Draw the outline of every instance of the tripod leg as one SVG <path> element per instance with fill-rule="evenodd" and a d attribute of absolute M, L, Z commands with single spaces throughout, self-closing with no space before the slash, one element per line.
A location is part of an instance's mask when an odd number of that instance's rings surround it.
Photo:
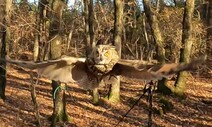
<path fill-rule="evenodd" d="M 148 127 L 151 127 L 152 125 L 152 100 L 154 88 L 154 83 L 151 81 L 149 84 L 148 93 L 148 97 L 149 107 L 148 120 Z"/>
<path fill-rule="evenodd" d="M 143 94 L 138 98 L 136 102 L 134 102 L 134 103 L 130 109 L 123 115 L 125 116 L 122 116 L 121 120 L 117 121 L 119 122 L 113 127 L 117 127 L 119 124 L 119 123 L 123 121 L 123 120 L 134 107 L 136 105 L 136 103 L 137 105 L 140 100 L 145 94 L 148 90 L 146 88 L 147 84 L 145 84 L 145 86 L 143 90 Z"/>

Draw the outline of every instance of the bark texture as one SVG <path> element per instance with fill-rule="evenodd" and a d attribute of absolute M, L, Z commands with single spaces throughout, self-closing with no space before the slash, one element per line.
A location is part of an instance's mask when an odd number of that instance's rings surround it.
<path fill-rule="evenodd" d="M 49 33 L 50 51 L 50 59 L 55 59 L 60 57 L 61 55 L 61 45 L 62 41 L 61 32 L 62 12 L 63 12 L 64 6 L 65 1 L 61 0 L 53 0 L 51 4 L 52 11 L 51 12 L 50 26 Z M 70 118 L 66 110 L 66 100 L 65 96 L 66 85 L 56 81 L 52 81 L 53 94 L 53 98 L 54 108 L 52 116 L 52 122 L 51 126 L 54 127 L 56 126 L 56 122 L 58 121 L 61 122 L 70 121 Z"/>
<path fill-rule="evenodd" d="M 84 4 L 84 15 L 85 29 L 85 39 L 86 45 L 85 43 L 86 47 L 86 57 L 91 51 L 91 44 L 90 41 L 91 43 L 90 39 L 91 41 L 90 37 L 91 39 L 90 35 L 89 22 L 89 8 L 88 3 L 89 5 L 89 0 L 83 0 Z"/>
<path fill-rule="evenodd" d="M 124 0 L 114 0 L 114 10 L 115 8 L 114 15 L 114 40 L 113 45 L 115 45 L 116 49 L 118 52 L 119 57 L 121 57 L 121 46 L 122 42 L 123 26 L 123 18 L 124 4 Z M 121 77 L 117 76 L 116 81 L 115 79 L 112 85 L 109 97 L 109 101 L 114 102 L 115 102 L 115 103 L 120 101 L 120 78 Z"/>
<path fill-rule="evenodd" d="M 11 15 L 10 13 L 12 10 L 12 0 L 0 0 L 1 5 L 0 6 L 0 22 L 4 24 L 0 26 L 0 30 L 2 31 L 0 34 L 0 56 L 1 58 L 5 58 L 8 51 L 8 44 L 10 40 L 10 19 Z M 1 62 L 0 65 L 1 65 L 0 70 L 0 99 L 5 99 L 5 95 L 6 79 L 6 64 L 5 62 Z"/>
<path fill-rule="evenodd" d="M 180 62 L 184 62 L 188 63 L 190 60 L 192 45 L 192 18 L 194 10 L 194 0 L 187 0 L 185 4 L 184 14 L 183 21 L 183 25 L 182 42 L 182 47 L 180 53 Z M 186 84 L 186 80 L 187 74 L 189 72 L 180 72 L 178 75 L 177 80 L 175 84 L 175 87 L 174 91 L 177 95 L 181 95 L 180 96 L 184 94 Z"/>
<path fill-rule="evenodd" d="M 91 52 L 94 47 L 95 49 L 96 43 L 95 43 L 94 26 L 94 13 L 93 4 L 93 0 L 85 0 L 83 1 L 84 3 L 84 12 L 85 16 L 84 14 L 85 26 L 85 30 L 86 46 L 86 56 L 88 56 Z M 92 91 L 93 97 L 93 103 L 96 105 L 98 105 L 99 101 L 99 95 L 98 88 L 97 88 Z"/>
<path fill-rule="evenodd" d="M 152 9 L 151 6 L 150 0 L 143 0 L 145 15 L 146 13 L 147 20 L 150 26 L 155 42 L 157 45 L 157 58 L 160 63 L 165 63 L 165 51 L 163 43 L 164 43 L 164 40 L 160 31 L 158 20 L 155 14 L 154 14 Z M 167 86 L 167 81 L 164 77 L 163 79 L 158 81 L 157 89 L 159 93 L 160 92 L 166 94 L 170 94 L 171 92 L 171 91 Z"/>
<path fill-rule="evenodd" d="M 212 0 L 208 0 L 208 7 L 206 13 L 207 11 L 206 15 L 207 13 L 207 19 L 206 17 L 207 21 L 207 27 L 208 25 L 207 34 L 207 54 L 208 56 L 207 63 L 209 70 L 209 74 L 211 78 L 212 76 L 212 26 L 211 28 L 212 24 Z"/>

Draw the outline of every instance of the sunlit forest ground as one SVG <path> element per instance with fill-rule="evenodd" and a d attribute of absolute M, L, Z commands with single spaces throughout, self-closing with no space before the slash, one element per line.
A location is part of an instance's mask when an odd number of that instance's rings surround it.
<path fill-rule="evenodd" d="M 117 104 L 109 104 L 101 99 L 100 105 L 96 106 L 92 105 L 92 97 L 84 90 L 83 90 L 74 84 L 70 84 L 67 91 L 67 106 L 68 112 L 72 119 L 72 123 L 59 123 L 58 125 L 66 127 L 114 127 L 124 114 L 129 110 L 132 105 L 139 97 L 142 93 L 143 83 L 127 79 L 122 79 L 121 86 L 121 102 Z M 154 111 L 153 120 L 153 126 L 158 127 L 212 127 L 212 106 L 211 102 L 212 98 L 212 79 L 208 78 L 203 78 L 199 76 L 190 76 L 187 81 L 186 98 L 182 99 L 173 95 L 169 96 L 166 96 L 173 105 L 173 109 L 164 113 L 163 115 L 160 115 Z M 30 89 L 31 82 L 28 74 L 22 70 L 16 67 L 10 66 L 8 68 L 6 98 L 5 102 L 0 102 L 0 127 L 29 127 L 36 126 L 35 121 L 33 105 L 31 100 Z M 39 103 L 39 109 L 41 116 L 42 126 L 46 127 L 50 125 L 48 118 L 51 116 L 53 109 L 51 85 L 49 81 L 45 79 L 41 79 L 39 83 L 36 87 L 37 91 L 37 99 Z M 146 97 L 140 100 L 140 101 L 119 125 L 119 127 L 138 127 L 147 126 L 148 118 L 148 106 L 147 106 Z M 157 107 L 159 104 L 158 99 L 161 95 L 155 93 L 153 97 L 153 107 Z"/>

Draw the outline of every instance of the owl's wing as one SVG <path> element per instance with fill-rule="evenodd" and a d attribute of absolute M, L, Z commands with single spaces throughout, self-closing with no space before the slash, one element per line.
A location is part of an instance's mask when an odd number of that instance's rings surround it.
<path fill-rule="evenodd" d="M 25 68 L 32 69 L 36 69 L 39 75 L 43 77 L 45 77 L 51 80 L 59 81 L 64 83 L 75 82 L 79 83 L 78 82 L 82 83 L 82 79 L 84 81 L 88 80 L 88 79 L 85 62 L 85 58 L 66 57 L 62 57 L 62 58 L 54 60 L 49 60 L 41 62 L 33 62 L 23 61 L 8 59 L 5 60 L 3 59 L 0 60 L 3 61 L 20 66 Z"/>
<path fill-rule="evenodd" d="M 150 64 L 140 61 L 142 62 L 136 61 L 137 62 L 122 60 L 115 65 L 110 73 L 112 75 L 120 75 L 125 77 L 138 79 L 143 80 L 157 80 L 168 77 L 169 76 L 173 74 L 177 73 L 181 71 L 191 71 L 196 69 L 197 65 L 204 62 L 206 58 L 205 57 L 201 57 L 201 58 L 194 60 L 188 63 L 180 63 L 162 64 L 154 64 L 150 63 Z"/>

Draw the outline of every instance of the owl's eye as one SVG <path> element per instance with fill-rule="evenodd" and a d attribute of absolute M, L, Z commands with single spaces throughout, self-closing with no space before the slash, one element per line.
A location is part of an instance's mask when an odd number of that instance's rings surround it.
<path fill-rule="evenodd" d="M 104 55 L 107 57 L 109 57 L 109 52 L 105 52 Z"/>

